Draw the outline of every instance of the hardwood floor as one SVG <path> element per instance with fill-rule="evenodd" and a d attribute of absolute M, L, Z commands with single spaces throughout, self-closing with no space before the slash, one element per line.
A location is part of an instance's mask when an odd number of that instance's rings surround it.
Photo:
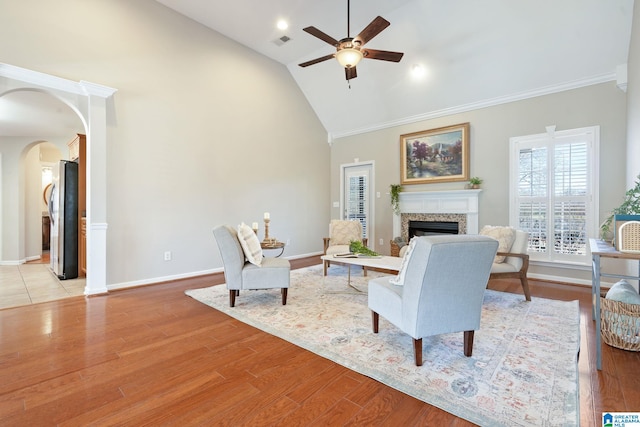
<path fill-rule="evenodd" d="M 220 274 L 113 292 L 104 296 L 71 298 L 0 311 L 0 426 L 169 425 L 434 425 L 465 426 L 471 424 L 350 370 L 240 322 L 185 296 L 184 290 L 222 283 L 225 279 Z M 638 411 L 640 399 L 639 353 L 628 352 L 603 345 L 603 372 L 595 369 L 594 327 L 590 311 L 590 292 L 588 288 L 547 283 L 530 280 L 532 296 L 566 300 L 579 299 L 581 309 L 581 351 L 579 363 L 581 425 L 601 425 L 601 411 Z M 518 280 L 492 281 L 489 288 L 522 293 Z M 321 263 L 315 258 L 292 261 L 294 268 Z"/>

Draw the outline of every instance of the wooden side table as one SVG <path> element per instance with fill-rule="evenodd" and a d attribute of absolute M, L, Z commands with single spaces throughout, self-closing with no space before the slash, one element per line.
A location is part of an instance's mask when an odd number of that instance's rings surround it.
<path fill-rule="evenodd" d="M 624 253 L 617 250 L 610 244 L 604 240 L 596 239 L 589 239 L 590 249 L 592 256 L 592 316 L 596 323 L 596 363 L 598 371 L 602 369 L 601 338 L 600 291 L 601 293 L 600 277 L 606 277 L 635 280 L 640 280 L 640 254 L 636 253 Z M 639 260 L 639 270 L 637 276 L 632 276 L 608 273 L 602 273 L 600 264 L 601 258 L 609 258 L 635 260 Z"/>
<path fill-rule="evenodd" d="M 261 248 L 264 250 L 268 250 L 281 249 L 280 253 L 275 256 L 275 257 L 279 257 L 283 254 L 285 246 L 285 244 L 286 243 L 277 241 L 273 243 L 269 242 L 263 242 L 265 241 L 261 242 Z"/>

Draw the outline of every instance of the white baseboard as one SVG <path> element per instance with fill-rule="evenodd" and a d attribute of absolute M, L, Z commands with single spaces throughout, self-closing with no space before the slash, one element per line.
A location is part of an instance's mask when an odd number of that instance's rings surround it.
<path fill-rule="evenodd" d="M 190 278 L 223 272 L 223 267 L 213 269 L 186 273 L 168 276 L 164 276 L 136 281 L 124 282 L 115 284 L 107 285 L 107 290 L 117 290 L 160 283 L 170 281 Z M 314 256 L 319 256 L 323 254 L 322 252 L 315 252 L 317 253 L 302 254 L 289 257 L 283 257 L 286 259 L 299 259 Z"/>

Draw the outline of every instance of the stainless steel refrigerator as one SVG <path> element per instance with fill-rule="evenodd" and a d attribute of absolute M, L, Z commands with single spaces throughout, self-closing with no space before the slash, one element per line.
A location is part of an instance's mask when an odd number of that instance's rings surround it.
<path fill-rule="evenodd" d="M 49 206 L 49 211 L 51 223 L 51 231 L 50 258 L 52 271 L 61 279 L 71 279 L 78 278 L 78 163 L 62 160 L 54 168 L 51 195 Z"/>

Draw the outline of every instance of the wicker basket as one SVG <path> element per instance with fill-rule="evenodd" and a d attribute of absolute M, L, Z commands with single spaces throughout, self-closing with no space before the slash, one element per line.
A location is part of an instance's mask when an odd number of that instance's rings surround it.
<path fill-rule="evenodd" d="M 605 343 L 611 346 L 622 349 L 632 351 L 640 351 L 640 304 L 630 304 L 611 300 L 601 297 L 601 328 L 602 338 Z"/>
<path fill-rule="evenodd" d="M 394 241 L 392 239 L 390 242 L 390 255 L 394 257 L 399 257 L 399 253 L 400 249 L 399 245 Z"/>

